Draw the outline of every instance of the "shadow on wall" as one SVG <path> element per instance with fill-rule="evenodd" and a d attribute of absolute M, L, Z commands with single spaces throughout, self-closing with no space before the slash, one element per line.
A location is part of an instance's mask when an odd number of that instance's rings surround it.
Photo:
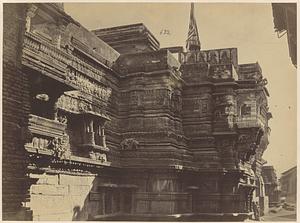
<path fill-rule="evenodd" d="M 80 220 L 81 218 L 81 210 L 80 206 L 75 206 L 73 209 L 73 213 L 72 220 Z"/>

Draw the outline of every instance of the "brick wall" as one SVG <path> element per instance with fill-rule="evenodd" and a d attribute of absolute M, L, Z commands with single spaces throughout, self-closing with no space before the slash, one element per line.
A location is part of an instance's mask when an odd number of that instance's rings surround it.
<path fill-rule="evenodd" d="M 28 77 L 22 74 L 21 69 L 21 53 L 22 42 L 25 24 L 25 17 L 26 9 L 23 4 L 4 4 L 3 11 L 3 92 L 3 153 L 2 180 L 3 192 L 2 196 L 3 220 L 24 220 L 31 216 L 25 216 L 27 210 L 23 208 L 21 203 L 25 201 L 27 192 L 27 181 L 25 173 L 26 169 L 26 154 L 21 137 L 22 127 L 26 126 L 27 118 L 29 111 Z"/>

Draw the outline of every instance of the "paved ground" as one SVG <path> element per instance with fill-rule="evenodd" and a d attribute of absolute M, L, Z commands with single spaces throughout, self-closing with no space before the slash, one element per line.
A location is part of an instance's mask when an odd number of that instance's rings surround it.
<path fill-rule="evenodd" d="M 276 213 L 272 213 L 270 212 L 266 215 L 261 218 L 263 218 L 262 221 L 267 221 L 271 222 L 278 221 L 296 221 L 296 210 L 292 211 L 288 211 L 288 210 L 283 209 Z"/>

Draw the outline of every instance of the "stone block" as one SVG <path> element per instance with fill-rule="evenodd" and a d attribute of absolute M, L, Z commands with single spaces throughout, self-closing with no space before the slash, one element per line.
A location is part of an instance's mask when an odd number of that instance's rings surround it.
<path fill-rule="evenodd" d="M 42 195 L 31 195 L 30 206 L 31 210 L 33 210 L 33 213 L 39 215 L 44 215 L 58 213 L 63 211 L 67 211 L 71 212 L 72 210 L 72 206 L 71 202 L 70 197 L 66 196 L 62 196 Z"/>
<path fill-rule="evenodd" d="M 70 196 L 77 195 L 87 195 L 90 191 L 91 190 L 91 186 L 89 184 L 88 186 L 82 185 L 69 185 L 69 192 Z"/>
<path fill-rule="evenodd" d="M 149 201 L 144 201 L 141 200 L 137 201 L 137 203 L 136 208 L 137 206 L 136 212 L 139 213 L 148 213 L 149 205 Z"/>
<path fill-rule="evenodd" d="M 164 201 L 152 201 L 151 204 L 151 211 L 152 213 L 161 214 L 169 214 L 173 213 L 175 208 L 175 204 L 174 202 Z"/>
<path fill-rule="evenodd" d="M 38 185 L 32 185 L 30 189 L 32 195 L 33 194 L 51 195 L 67 195 L 68 193 L 68 188 L 67 186 L 57 185 L 48 185 L 40 184 Z"/>
<path fill-rule="evenodd" d="M 33 215 L 33 220 L 36 221 L 69 221 L 73 220 L 73 212 L 59 212 L 57 213 L 50 214 L 44 213 L 40 213 L 36 215 Z"/>
<path fill-rule="evenodd" d="M 59 184 L 62 185 L 85 185 L 87 186 L 92 185 L 95 179 L 95 176 L 78 176 L 68 175 L 60 174 L 59 178 Z"/>
<path fill-rule="evenodd" d="M 38 179 L 37 182 L 37 184 L 44 184 L 57 185 L 58 183 L 58 175 L 48 175 L 42 174 L 44 175 L 38 174 L 30 174 L 30 178 Z"/>

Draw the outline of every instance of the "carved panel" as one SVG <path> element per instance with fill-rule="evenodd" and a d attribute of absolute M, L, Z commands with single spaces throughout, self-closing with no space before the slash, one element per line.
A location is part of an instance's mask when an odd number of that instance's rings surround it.
<path fill-rule="evenodd" d="M 231 65 L 213 65 L 215 66 L 211 66 L 209 70 L 209 77 L 213 79 L 219 80 L 223 80 L 233 78 L 232 71 L 233 73 L 233 69 Z"/>
<path fill-rule="evenodd" d="M 206 50 L 204 51 L 186 52 L 180 54 L 180 62 L 184 64 L 185 63 L 208 63 L 212 65 L 213 64 L 232 64 L 237 67 L 237 49 L 235 48 L 227 48 L 225 49 Z"/>
<path fill-rule="evenodd" d="M 28 149 L 41 150 L 51 154 L 52 155 L 58 158 L 63 159 L 69 158 L 71 154 L 69 143 L 69 138 L 67 134 L 64 134 L 60 137 L 47 137 L 34 134 L 34 137 L 32 138 L 32 142 L 26 144 L 25 147 Z"/>
<path fill-rule="evenodd" d="M 97 69 L 81 60 L 57 48 L 40 40 L 35 36 L 27 32 L 24 39 L 23 58 L 23 64 L 31 67 L 43 73 L 45 72 L 45 69 L 49 67 L 48 71 L 53 75 L 53 74 L 60 78 L 67 83 L 77 86 L 83 91 L 87 93 L 103 99 L 103 100 L 107 100 L 111 93 L 111 89 L 102 86 L 95 81 L 102 81 L 101 79 L 104 75 L 101 69 Z"/>
<path fill-rule="evenodd" d="M 103 117 L 107 119 L 106 112 L 106 106 L 107 105 L 98 103 L 99 104 L 94 104 L 91 99 L 77 91 L 69 91 L 71 92 L 67 92 L 59 98 L 56 104 L 58 108 L 69 112 L 77 114 L 86 113 L 93 113 L 96 115 Z M 105 91 L 105 89 L 102 90 Z"/>
<path fill-rule="evenodd" d="M 163 107 L 169 107 L 175 110 L 176 111 L 181 111 L 182 107 L 182 103 L 180 91 L 175 91 L 171 92 L 170 90 L 166 89 L 151 89 L 147 90 L 143 90 L 145 91 L 139 90 L 131 91 L 130 94 L 130 105 L 135 106 L 139 106 L 152 108 Z"/>
<path fill-rule="evenodd" d="M 66 81 L 67 81 L 77 86 L 84 92 L 95 96 L 99 98 L 104 101 L 107 101 L 111 94 L 111 89 L 109 88 L 103 87 L 97 84 L 93 81 L 85 77 L 80 73 L 75 70 L 71 69 L 67 69 Z"/>

